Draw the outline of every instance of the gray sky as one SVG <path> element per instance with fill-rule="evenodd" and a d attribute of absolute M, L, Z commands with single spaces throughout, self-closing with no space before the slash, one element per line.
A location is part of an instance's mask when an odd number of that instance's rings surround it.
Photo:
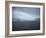
<path fill-rule="evenodd" d="M 40 17 L 40 8 L 36 8 L 26 7 L 12 7 L 12 19 L 15 21 L 19 21 L 17 20 L 24 21 L 28 21 L 35 20 Z"/>

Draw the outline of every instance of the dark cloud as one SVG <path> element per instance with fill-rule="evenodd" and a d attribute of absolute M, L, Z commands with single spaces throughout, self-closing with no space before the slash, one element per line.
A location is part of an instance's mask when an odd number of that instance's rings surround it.
<path fill-rule="evenodd" d="M 40 8 L 36 8 L 26 7 L 12 7 L 12 17 L 14 21 L 17 20 L 25 20 L 23 21 L 28 20 L 33 20 L 40 17 Z"/>

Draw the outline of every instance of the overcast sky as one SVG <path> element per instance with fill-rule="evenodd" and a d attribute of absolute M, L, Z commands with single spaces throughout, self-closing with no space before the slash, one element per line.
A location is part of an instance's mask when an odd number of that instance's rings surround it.
<path fill-rule="evenodd" d="M 24 21 L 28 21 L 35 20 L 40 17 L 40 8 L 36 8 L 26 7 L 12 7 L 12 19 L 15 21 L 19 21 L 17 20 Z"/>

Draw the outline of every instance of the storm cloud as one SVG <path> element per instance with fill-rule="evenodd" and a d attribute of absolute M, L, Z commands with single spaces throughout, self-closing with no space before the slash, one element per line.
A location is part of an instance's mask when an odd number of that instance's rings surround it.
<path fill-rule="evenodd" d="M 35 19 L 40 18 L 40 8 L 36 8 L 26 7 L 12 7 L 12 17 L 13 21 L 18 21 L 18 20 L 22 21 L 26 21 L 37 20 Z"/>

